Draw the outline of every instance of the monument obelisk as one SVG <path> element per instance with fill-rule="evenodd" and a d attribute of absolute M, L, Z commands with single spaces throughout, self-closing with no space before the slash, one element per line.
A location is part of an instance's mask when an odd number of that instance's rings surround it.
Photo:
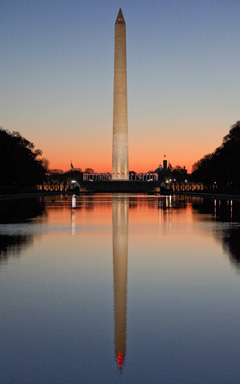
<path fill-rule="evenodd" d="M 112 180 L 129 180 L 128 151 L 128 125 L 127 102 L 127 75 L 126 52 L 126 24 L 120 7 L 120 9 L 115 24 L 115 35 L 114 58 L 114 89 L 113 112 L 113 132 L 112 155 Z"/>

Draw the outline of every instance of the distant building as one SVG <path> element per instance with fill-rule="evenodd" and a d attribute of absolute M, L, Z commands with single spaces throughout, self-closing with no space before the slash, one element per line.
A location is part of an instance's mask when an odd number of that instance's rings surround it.
<path fill-rule="evenodd" d="M 141 173 L 129 172 L 129 180 L 132 181 L 158 181 L 158 174 L 154 172 Z"/>
<path fill-rule="evenodd" d="M 129 181 L 157 181 L 158 179 L 158 175 L 156 172 L 138 173 L 130 171 L 129 174 Z M 112 180 L 112 174 L 110 173 L 93 173 L 91 174 L 87 173 L 83 173 L 83 181 L 108 181 Z"/>
<path fill-rule="evenodd" d="M 107 172 L 108 173 L 83 173 L 83 181 L 110 181 L 112 176 L 111 174 Z"/>
<path fill-rule="evenodd" d="M 167 170 L 167 160 L 163 160 L 163 169 L 166 170 Z"/>

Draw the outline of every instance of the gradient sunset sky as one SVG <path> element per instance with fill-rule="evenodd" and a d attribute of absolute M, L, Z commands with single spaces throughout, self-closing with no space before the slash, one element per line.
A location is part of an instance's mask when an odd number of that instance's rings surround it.
<path fill-rule="evenodd" d="M 184 165 L 191 171 L 192 164 L 221 144 L 223 136 L 227 134 L 232 124 L 239 120 L 240 48 L 240 1 L 232 0 L 141 0 L 135 1 L 93 0 L 0 0 L 0 51 L 1 55 L 0 76 L 0 125 L 7 130 L 19 132 L 43 151 L 43 156 L 50 160 L 50 168 L 69 169 L 71 160 L 75 167 L 90 167 L 99 172 L 111 171 L 112 120 L 113 114 L 114 24 L 121 6 L 127 27 L 128 114 L 129 132 L 129 169 L 139 172 L 157 168 L 165 153 L 172 166 Z"/>

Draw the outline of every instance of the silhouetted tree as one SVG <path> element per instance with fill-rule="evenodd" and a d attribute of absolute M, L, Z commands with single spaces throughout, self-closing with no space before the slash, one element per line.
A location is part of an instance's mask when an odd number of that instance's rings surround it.
<path fill-rule="evenodd" d="M 34 144 L 26 139 L 18 132 L 10 132 L 1 128 L 0 129 L 0 186 L 34 186 L 43 182 L 44 181 L 48 165 L 48 161 L 45 159 L 39 159 L 43 152 L 40 150 L 35 148 Z"/>
<path fill-rule="evenodd" d="M 86 168 L 84 172 L 86 173 L 93 174 L 94 172 L 95 171 L 91 168 Z"/>
<path fill-rule="evenodd" d="M 185 167 L 181 167 L 180 165 L 176 165 L 174 169 L 172 171 L 172 179 L 176 180 L 178 182 L 182 182 L 186 179 L 187 173 L 187 169 L 186 171 Z"/>
<path fill-rule="evenodd" d="M 210 185 L 214 183 L 218 185 L 220 189 L 227 190 L 240 190 L 240 121 L 237 121 L 231 128 L 228 134 L 223 139 L 222 143 L 213 153 L 206 155 L 201 159 L 193 165 L 192 178 L 197 181 L 202 181 L 206 184 Z"/>

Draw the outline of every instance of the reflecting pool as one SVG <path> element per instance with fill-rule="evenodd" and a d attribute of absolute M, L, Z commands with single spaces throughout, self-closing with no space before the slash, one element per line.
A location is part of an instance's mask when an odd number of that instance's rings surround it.
<path fill-rule="evenodd" d="M 32 199 L 0 201 L 0 354 L 0 382 L 4 384 L 128 383 L 199 384 L 238 384 L 240 380 L 240 203 L 235 201 L 203 199 L 194 197 L 120 194 L 78 195 L 74 203 L 71 196 L 58 196 Z"/>

